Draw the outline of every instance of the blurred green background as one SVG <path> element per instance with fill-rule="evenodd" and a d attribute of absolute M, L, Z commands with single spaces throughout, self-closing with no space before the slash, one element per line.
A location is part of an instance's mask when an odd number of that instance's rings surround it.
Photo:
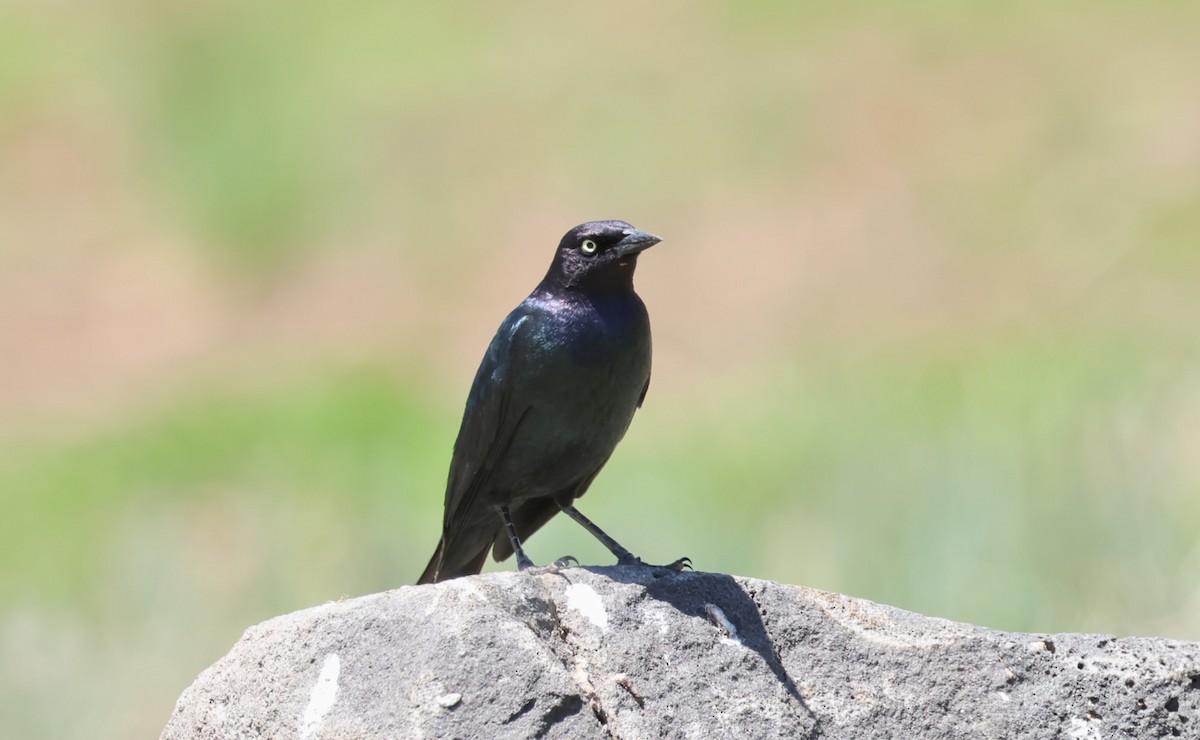
<path fill-rule="evenodd" d="M 0 623 L 0 737 L 156 737 L 181 690 L 251 624 L 281 613 L 413 582 L 438 539 L 445 474 L 467 387 L 496 324 L 536 284 L 564 230 L 589 218 L 623 218 L 666 238 L 642 260 L 637 281 L 657 331 L 653 389 L 625 441 L 581 508 L 642 557 L 835 590 L 939 616 L 1013 630 L 1130 632 L 1200 640 L 1200 3 L 615 3 L 191 2 L 6 0 L 0 7 Z M 577 526 L 555 521 L 529 544 L 534 559 L 610 560 Z"/>

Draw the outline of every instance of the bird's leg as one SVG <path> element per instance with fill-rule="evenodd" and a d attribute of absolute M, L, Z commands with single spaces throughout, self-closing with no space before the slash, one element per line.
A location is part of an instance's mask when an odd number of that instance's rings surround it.
<path fill-rule="evenodd" d="M 504 523 L 506 532 L 510 540 L 517 562 L 518 570 L 523 571 L 536 567 L 534 564 L 523 551 L 520 540 L 517 534 L 508 506 L 504 505 L 500 505 L 496 507 L 498 512 Z"/>
<path fill-rule="evenodd" d="M 608 535 L 572 505 L 558 502 L 560 509 L 582 526 L 602 543 L 616 557 L 619 565 L 646 565 L 642 560 L 634 555 Z M 662 567 L 677 571 L 689 568 L 691 562 L 689 558 L 683 557 L 672 563 Z"/>
<path fill-rule="evenodd" d="M 506 532 L 510 540 L 516 558 L 519 572 L 538 574 L 546 573 L 557 574 L 562 570 L 570 566 L 572 562 L 578 564 L 577 559 L 572 556 L 563 556 L 550 565 L 540 568 L 533 563 L 524 552 L 518 535 L 508 506 L 502 505 L 496 507 L 504 523 Z"/>
<path fill-rule="evenodd" d="M 618 559 L 618 563 L 624 565 L 641 564 L 642 561 L 608 535 L 572 505 L 559 502 L 559 506 L 561 510 L 582 526 L 602 543 Z"/>

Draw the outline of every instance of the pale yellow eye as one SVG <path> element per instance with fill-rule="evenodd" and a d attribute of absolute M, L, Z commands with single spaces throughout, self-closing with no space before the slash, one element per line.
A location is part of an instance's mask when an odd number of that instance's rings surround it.
<path fill-rule="evenodd" d="M 598 248 L 596 242 L 590 239 L 586 239 L 579 245 L 582 252 L 589 255 L 594 254 Z"/>

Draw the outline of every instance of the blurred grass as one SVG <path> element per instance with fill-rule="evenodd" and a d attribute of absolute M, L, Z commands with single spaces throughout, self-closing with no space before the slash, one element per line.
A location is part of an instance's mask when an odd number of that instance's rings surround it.
<path fill-rule="evenodd" d="M 53 7 L 26 1 L 0 7 L 0 480 L 0 693 L 11 699 L 0 719 L 2 737 L 153 737 L 181 689 L 255 621 L 312 604 L 411 583 L 435 545 L 445 473 L 467 383 L 493 326 L 537 278 L 557 234 L 580 218 L 621 216 L 669 237 L 638 272 L 656 327 L 656 373 L 645 409 L 581 508 L 644 558 L 664 561 L 688 554 L 699 567 L 813 585 L 1003 629 L 1155 633 L 1200 640 L 1200 537 L 1200 143 L 1194 74 L 1200 67 L 1200 6 L 1179 3 L 1137 9 L 1114 3 L 670 3 L 581 6 L 289 2 L 184 4 L 109 0 L 64 21 Z M 569 522 L 553 522 L 529 544 L 534 559 L 609 560 Z"/>
<path fill-rule="evenodd" d="M 379 103 L 406 111 L 438 106 L 441 100 L 476 89 L 483 29 L 490 13 L 464 16 L 448 7 L 359 3 L 351 10 L 315 2 L 265 3 L 230 7 L 193 22 L 172 24 L 170 33 L 145 49 L 157 66 L 144 115 L 158 141 L 156 167 L 176 184 L 183 204 L 209 244 L 225 248 L 251 266 L 263 260 L 269 266 L 323 225 L 317 215 L 342 203 L 350 186 L 342 170 L 349 164 L 341 147 L 353 147 L 360 123 L 354 115 Z M 429 162 L 424 175 L 432 174 L 439 163 Z"/>
<path fill-rule="evenodd" d="M 303 508 L 348 498 L 350 509 L 369 519 L 379 497 L 405 499 L 405 491 L 437 490 L 443 482 L 441 473 L 428 477 L 453 431 L 448 419 L 434 417 L 432 410 L 408 396 L 395 378 L 376 370 L 278 381 L 267 391 L 240 394 L 218 389 L 190 394 L 171 406 L 97 435 L 63 446 L 11 448 L 0 454 L 0 476 L 11 527 L 0 548 L 6 562 L 23 561 L 23 569 L 4 578 L 6 598 L 28 591 L 70 602 L 84 595 L 77 588 L 96 567 L 87 554 L 109 550 L 129 510 L 200 506 L 209 497 L 246 499 L 250 505 L 270 507 L 282 496 Z M 424 513 L 434 512 L 438 502 L 423 494 L 413 504 Z M 56 534 L 52 549 L 38 544 L 47 531 Z M 91 594 L 102 604 L 104 595 Z"/>

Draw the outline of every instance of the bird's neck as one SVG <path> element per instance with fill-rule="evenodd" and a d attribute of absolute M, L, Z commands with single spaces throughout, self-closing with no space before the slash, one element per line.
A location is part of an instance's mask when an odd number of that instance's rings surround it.
<path fill-rule="evenodd" d="M 539 290 L 554 292 L 562 291 L 575 292 L 588 296 L 626 295 L 634 293 L 633 278 L 637 255 L 631 255 L 625 264 L 616 264 L 600 272 L 590 271 L 573 272 L 565 265 L 552 267 L 539 286 Z"/>

